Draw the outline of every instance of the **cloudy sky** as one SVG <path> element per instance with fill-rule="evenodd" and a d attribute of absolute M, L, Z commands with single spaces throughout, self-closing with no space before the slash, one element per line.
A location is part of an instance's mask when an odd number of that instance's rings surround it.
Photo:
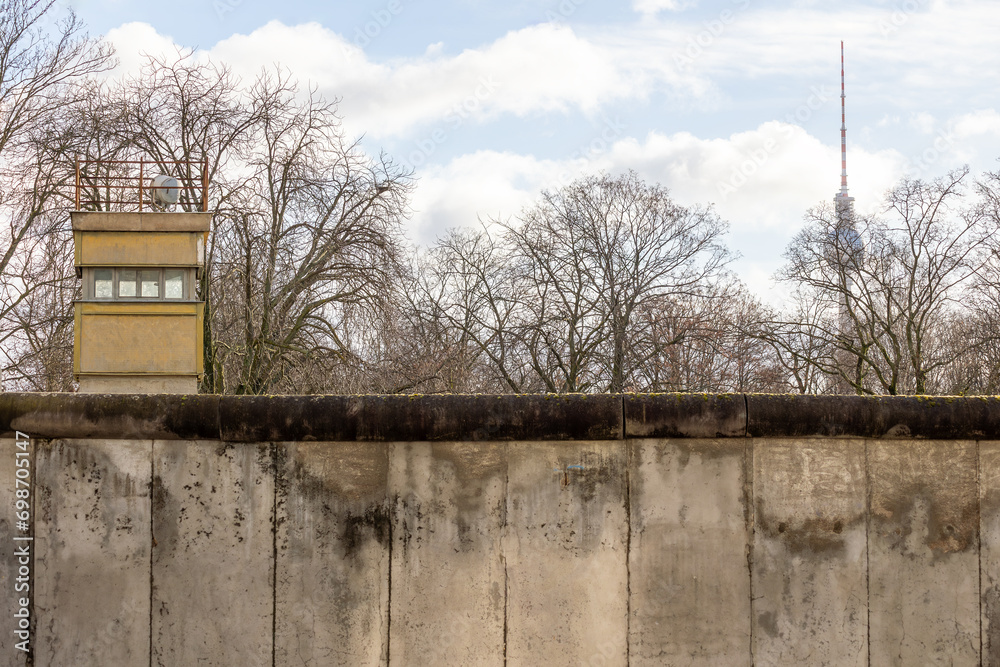
<path fill-rule="evenodd" d="M 370 0 L 333 1 L 181 0 L 165 3 L 134 0 L 60 0 L 84 20 L 92 34 L 102 34 L 115 44 L 123 71 L 135 67 L 142 56 L 183 47 L 228 64 L 248 79 L 276 62 L 339 103 L 346 129 L 372 152 L 385 151 L 414 170 L 418 183 L 407 233 L 415 243 L 429 244 L 448 227 L 476 224 L 477 218 L 514 216 L 545 188 L 556 188 L 582 174 L 633 169 L 649 182 L 661 182 L 683 204 L 710 203 L 731 226 L 727 244 L 743 256 L 734 267 L 755 292 L 773 302 L 778 298 L 770 280 L 808 208 L 831 198 L 839 188 L 840 40 L 846 44 L 849 187 L 861 211 L 877 210 L 881 194 L 903 175 L 930 179 L 966 163 L 976 172 L 1000 169 L 1000 3 L 995 0 L 878 0 L 835 2 L 816 0 Z"/>

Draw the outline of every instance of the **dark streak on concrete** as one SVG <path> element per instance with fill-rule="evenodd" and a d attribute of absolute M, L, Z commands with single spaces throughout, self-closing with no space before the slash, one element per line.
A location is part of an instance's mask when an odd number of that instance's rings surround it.
<path fill-rule="evenodd" d="M 167 557 L 175 550 L 178 544 L 178 523 L 181 513 L 180 503 L 167 490 L 162 479 L 157 473 L 152 476 L 151 492 L 152 512 L 153 517 L 152 528 L 152 534 L 155 545 L 152 552 L 153 561 L 160 557 Z"/>
<path fill-rule="evenodd" d="M 15 430 L 36 434 L 40 437 L 131 439 L 219 439 L 219 417 L 218 404 L 222 397 L 211 395 L 171 395 L 121 394 L 115 395 L 56 393 L 0 393 L 0 437 L 12 437 Z"/>
<path fill-rule="evenodd" d="M 778 637 L 777 620 L 776 614 L 773 612 L 764 612 L 758 616 L 758 621 L 757 626 L 764 630 L 767 634 L 773 638 Z"/>
<path fill-rule="evenodd" d="M 985 621 L 987 626 L 986 635 L 983 639 L 985 645 L 983 647 L 984 659 L 983 664 L 990 665 L 1000 665 L 1000 588 L 994 586 L 984 591 L 982 603 L 984 610 Z"/>
<path fill-rule="evenodd" d="M 613 440 L 620 436 L 621 410 L 615 395 L 521 395 L 499 396 L 474 395 L 382 396 L 313 396 L 225 397 L 220 400 L 222 440 L 233 441 L 284 440 L 307 441 L 497 441 L 530 439 L 551 440 Z"/>
<path fill-rule="evenodd" d="M 384 548 L 388 548 L 391 537 L 391 525 L 392 517 L 389 508 L 383 504 L 370 506 L 365 512 L 358 514 L 347 514 L 341 517 L 342 525 L 342 533 L 341 538 L 344 550 L 344 558 L 354 558 L 363 542 L 370 537 L 374 539 Z"/>
<path fill-rule="evenodd" d="M 373 465 L 366 450 L 346 445 L 336 459 L 343 468 L 341 474 L 322 478 L 308 471 L 302 459 L 303 453 L 297 450 L 294 456 L 289 456 L 287 445 L 277 445 L 280 469 L 285 471 L 280 491 L 284 503 L 292 493 L 303 503 L 303 507 L 318 513 L 327 529 L 334 528 L 340 536 L 339 546 L 343 549 L 343 558 L 353 558 L 367 539 L 374 539 L 383 549 L 389 546 L 391 515 L 387 494 L 387 469 L 383 466 Z"/>
<path fill-rule="evenodd" d="M 848 436 L 878 437 L 880 429 L 875 418 L 877 398 L 854 396 L 751 395 L 747 395 L 747 434 L 751 437 Z"/>

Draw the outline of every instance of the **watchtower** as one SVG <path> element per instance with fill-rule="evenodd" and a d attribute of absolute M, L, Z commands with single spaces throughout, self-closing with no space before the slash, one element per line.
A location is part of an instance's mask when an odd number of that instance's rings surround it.
<path fill-rule="evenodd" d="M 77 161 L 75 210 L 71 214 L 77 276 L 82 280 L 81 298 L 74 303 L 74 375 L 81 393 L 195 393 L 203 373 L 204 302 L 198 292 L 199 279 L 205 268 L 205 246 L 212 216 L 207 207 L 208 178 L 206 162 L 86 161 Z M 147 178 L 151 170 L 177 174 Z"/>

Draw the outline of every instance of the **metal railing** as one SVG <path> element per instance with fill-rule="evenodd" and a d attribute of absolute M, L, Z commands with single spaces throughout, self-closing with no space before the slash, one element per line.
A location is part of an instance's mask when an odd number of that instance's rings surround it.
<path fill-rule="evenodd" d="M 128 211 L 137 209 L 141 213 L 144 206 L 153 211 L 157 207 L 145 199 L 153 189 L 174 189 L 175 186 L 152 186 L 151 179 L 159 174 L 176 178 L 179 195 L 177 204 L 189 210 L 208 211 L 208 192 L 209 186 L 208 161 L 115 160 L 83 160 L 76 158 L 75 209 Z"/>

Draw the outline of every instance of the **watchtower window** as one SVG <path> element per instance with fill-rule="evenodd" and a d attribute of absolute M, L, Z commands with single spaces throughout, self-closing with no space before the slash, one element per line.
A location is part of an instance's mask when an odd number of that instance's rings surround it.
<path fill-rule="evenodd" d="M 136 281 L 138 272 L 134 270 L 117 270 L 118 276 L 118 298 L 133 298 L 137 296 Z"/>
<path fill-rule="evenodd" d="M 99 299 L 111 299 L 113 295 L 113 280 L 114 278 L 112 269 L 94 269 L 94 298 Z"/>
<path fill-rule="evenodd" d="M 159 286 L 159 282 L 161 278 L 161 272 L 158 270 L 144 270 L 140 272 L 140 296 L 144 298 L 158 298 L 160 293 Z"/>
<path fill-rule="evenodd" d="M 174 300 L 179 301 L 195 299 L 195 268 L 84 268 L 84 300 L 144 301 L 151 300 Z"/>
<path fill-rule="evenodd" d="M 184 295 L 184 275 L 185 271 L 181 269 L 164 269 L 164 299 L 183 299 Z"/>

